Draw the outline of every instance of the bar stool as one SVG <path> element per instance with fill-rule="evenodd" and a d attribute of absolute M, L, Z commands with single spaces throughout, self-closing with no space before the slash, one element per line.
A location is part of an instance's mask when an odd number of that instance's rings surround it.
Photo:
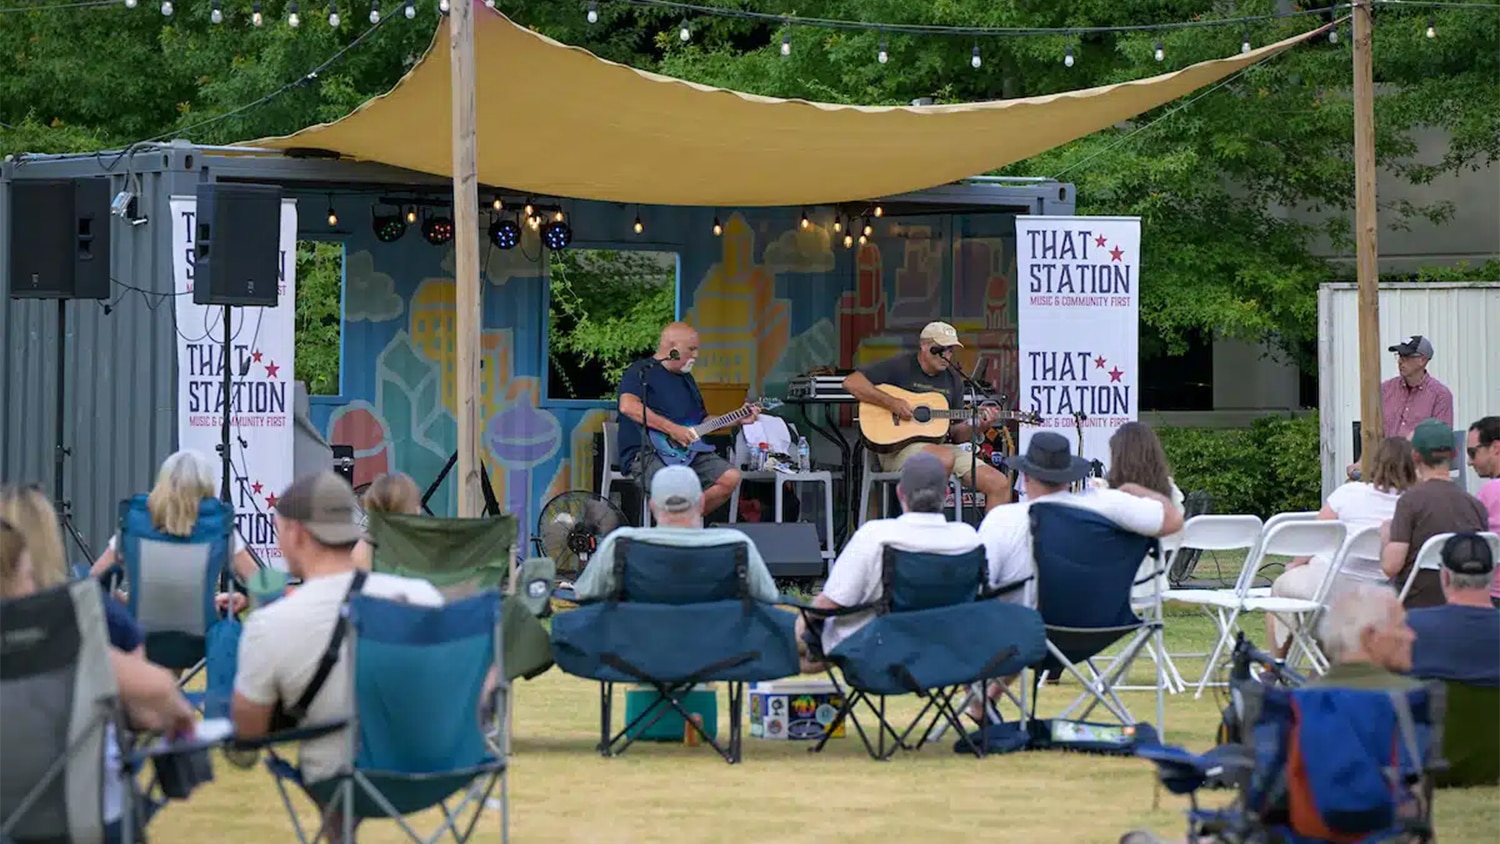
<path fill-rule="evenodd" d="M 638 479 L 623 472 L 618 464 L 619 457 L 617 440 L 619 423 L 615 421 L 606 421 L 603 425 L 603 452 L 602 459 L 604 463 L 601 485 L 601 498 L 610 499 L 612 485 L 617 482 L 636 486 L 641 489 L 641 517 L 640 526 L 650 526 L 649 496 L 648 491 L 643 488 Z M 642 445 L 647 448 L 652 447 L 648 444 Z"/>
<path fill-rule="evenodd" d="M 792 472 L 769 470 L 749 470 L 741 468 L 741 486 L 737 486 L 731 496 L 729 521 L 732 525 L 737 522 L 740 489 L 745 481 L 766 481 L 772 483 L 774 488 L 774 522 L 779 523 L 783 522 L 785 483 L 802 484 L 821 484 L 824 492 L 824 546 L 821 556 L 830 561 L 835 558 L 834 543 L 833 472 L 826 470 L 815 470 Z M 739 467 L 747 466 L 750 450 L 741 428 L 736 435 L 733 462 Z M 794 425 L 786 423 L 793 443 L 800 438 Z"/>
<path fill-rule="evenodd" d="M 859 523 L 863 524 L 869 511 L 870 496 L 876 484 L 882 485 L 879 494 L 880 505 L 878 518 L 886 518 L 885 505 L 887 498 L 887 491 L 884 485 L 899 483 L 901 471 L 886 472 L 882 470 L 872 451 L 861 442 L 859 447 L 863 455 L 862 460 L 860 506 L 858 514 Z M 955 497 L 954 521 L 963 522 L 962 496 L 963 490 L 960 480 L 954 475 L 950 475 L 950 486 Z"/>

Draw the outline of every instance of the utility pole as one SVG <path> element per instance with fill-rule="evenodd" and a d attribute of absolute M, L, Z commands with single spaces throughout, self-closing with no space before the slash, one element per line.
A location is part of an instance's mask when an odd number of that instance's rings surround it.
<path fill-rule="evenodd" d="M 469 519 L 480 515 L 479 419 L 478 414 L 481 295 L 479 270 L 474 23 L 474 0 L 458 0 L 452 4 L 448 22 L 451 57 L 451 93 L 455 275 L 455 407 L 457 427 L 457 516 Z"/>
<path fill-rule="evenodd" d="M 1378 274 L 1374 93 L 1372 62 L 1373 23 L 1372 18 L 1372 0 L 1361 0 L 1353 5 L 1353 76 L 1355 192 L 1355 230 L 1358 295 L 1358 332 L 1361 409 L 1362 477 L 1370 478 L 1373 456 L 1384 433 L 1380 389 L 1380 374 Z"/>

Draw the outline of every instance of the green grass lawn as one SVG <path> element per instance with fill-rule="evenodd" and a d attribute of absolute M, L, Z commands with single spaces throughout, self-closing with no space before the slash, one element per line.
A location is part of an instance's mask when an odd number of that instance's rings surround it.
<path fill-rule="evenodd" d="M 642 743 L 617 758 L 603 759 L 593 750 L 598 736 L 598 686 L 554 670 L 516 687 L 515 738 L 511 788 L 511 831 L 516 841 L 613 843 L 656 842 L 881 842 L 963 837 L 1016 842 L 1115 842 L 1123 832 L 1140 827 L 1181 837 L 1185 801 L 1157 790 L 1151 764 L 1139 760 L 1053 752 L 1029 752 L 979 759 L 953 753 L 950 740 L 882 763 L 869 760 L 855 735 L 832 741 L 823 754 L 809 755 L 806 743 L 745 739 L 743 764 L 729 767 L 705 747 Z M 292 832 L 268 773 L 235 769 L 215 757 L 217 780 L 195 793 L 189 802 L 171 805 L 151 825 L 152 840 L 161 842 L 289 840 Z M 1435 808 L 1442 841 L 1485 842 L 1500 839 L 1500 788 L 1440 791 Z M 1196 702 L 1190 693 L 1167 696 L 1166 739 L 1202 750 L 1210 746 L 1222 703 L 1212 690 Z M 1168 622 L 1169 647 L 1175 653 L 1203 653 L 1213 644 L 1213 626 L 1202 616 L 1175 615 Z M 1073 698 L 1078 686 L 1065 682 L 1042 690 L 1041 713 L 1055 712 Z M 359 841 L 375 844 L 405 840 L 393 822 L 367 823 Z M 1155 707 L 1152 693 L 1124 694 L 1138 719 L 1150 720 Z M 498 833 L 498 812 L 488 811 L 474 840 L 494 840 Z M 1197 680 L 1202 661 L 1183 660 L 1179 667 L 1190 680 Z M 912 699 L 891 702 L 890 710 L 910 716 L 916 709 Z M 1133 678 L 1144 681 L 1152 663 L 1143 657 Z M 418 816 L 419 829 L 431 829 L 436 814 Z"/>

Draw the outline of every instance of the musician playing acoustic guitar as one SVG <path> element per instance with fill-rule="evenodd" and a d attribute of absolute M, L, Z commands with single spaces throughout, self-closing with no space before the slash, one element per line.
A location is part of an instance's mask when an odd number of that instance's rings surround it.
<path fill-rule="evenodd" d="M 877 385 L 887 385 L 918 393 L 939 393 L 946 397 L 950 408 L 962 408 L 965 395 L 964 385 L 950 358 L 953 349 L 962 347 L 955 329 L 945 322 L 932 322 L 922 329 L 916 354 L 904 354 L 877 362 L 850 373 L 843 382 L 844 389 L 858 400 L 885 408 L 904 421 L 913 419 L 913 408 L 907 400 L 880 390 Z M 908 457 L 919 452 L 931 453 L 939 459 L 946 471 L 966 480 L 972 468 L 974 486 L 985 495 L 986 511 L 1011 500 L 1010 484 L 1003 474 L 983 460 L 971 461 L 971 456 L 956 445 L 971 440 L 971 424 L 954 420 L 948 430 L 947 440 L 941 443 L 913 442 L 893 450 L 876 453 L 883 471 L 898 472 Z M 1000 416 L 999 409 L 992 406 L 981 409 L 978 421 L 983 430 L 991 427 Z"/>
<path fill-rule="evenodd" d="M 638 478 L 643 490 L 650 490 L 653 475 L 667 464 L 652 442 L 643 443 L 641 426 L 644 412 L 645 423 L 681 446 L 689 446 L 700 437 L 691 427 L 704 421 L 708 413 L 691 372 L 699 351 L 699 333 L 687 323 L 675 322 L 663 328 L 655 357 L 632 364 L 622 376 L 618 391 L 618 409 L 622 419 L 618 428 L 619 459 L 622 471 Z M 740 473 L 714 451 L 700 451 L 684 457 L 682 463 L 693 470 L 703 487 L 702 512 L 707 515 L 729 500 L 740 481 Z M 759 410 L 750 404 L 746 417 L 731 424 L 744 424 L 756 420 Z M 650 408 L 643 406 L 643 393 Z"/>

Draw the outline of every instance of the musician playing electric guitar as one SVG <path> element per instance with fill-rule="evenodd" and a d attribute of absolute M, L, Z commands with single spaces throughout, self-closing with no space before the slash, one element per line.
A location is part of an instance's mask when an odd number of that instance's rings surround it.
<path fill-rule="evenodd" d="M 622 418 L 618 428 L 619 461 L 623 471 L 639 479 L 643 489 L 650 489 L 652 477 L 669 462 L 650 441 L 642 444 L 642 418 L 653 432 L 659 432 L 679 446 L 690 447 L 708 430 L 694 432 L 693 427 L 704 421 L 708 413 L 691 372 L 699 352 L 699 334 L 689 324 L 677 322 L 665 327 L 661 334 L 656 355 L 631 365 L 622 376 L 618 391 L 618 409 Z M 693 469 L 704 489 L 702 512 L 707 515 L 729 500 L 740 481 L 740 473 L 714 451 L 706 449 L 683 455 L 678 462 Z M 755 420 L 760 412 L 756 406 L 748 404 L 744 417 L 728 424 L 744 424 Z"/>
<path fill-rule="evenodd" d="M 864 367 L 849 374 L 843 382 L 844 389 L 858 400 L 884 408 L 904 421 L 913 419 L 914 409 L 906 399 L 882 391 L 877 385 L 886 385 L 917 393 L 940 393 L 947 397 L 949 408 L 963 408 L 965 394 L 964 385 L 951 360 L 952 350 L 962 345 L 953 326 L 943 322 L 933 322 L 922 328 L 917 353 L 899 355 Z M 949 427 L 947 439 L 942 443 L 913 442 L 893 450 L 876 453 L 883 471 L 899 471 L 907 458 L 916 453 L 927 452 L 936 456 L 948 472 L 964 480 L 965 488 L 971 468 L 975 471 L 974 486 L 985 495 L 986 512 L 1011 500 L 1010 485 L 1003 474 L 983 460 L 971 461 L 971 456 L 958 448 L 957 443 L 971 442 L 971 424 L 954 420 Z M 1000 416 L 999 409 L 992 406 L 981 409 L 978 421 L 984 429 L 991 427 Z"/>

